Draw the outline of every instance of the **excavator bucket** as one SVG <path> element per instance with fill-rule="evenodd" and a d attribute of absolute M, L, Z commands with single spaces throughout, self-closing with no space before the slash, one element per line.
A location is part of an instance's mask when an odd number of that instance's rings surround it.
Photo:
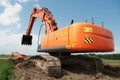
<path fill-rule="evenodd" d="M 32 36 L 31 35 L 29 36 L 23 35 L 21 43 L 23 45 L 32 45 Z"/>

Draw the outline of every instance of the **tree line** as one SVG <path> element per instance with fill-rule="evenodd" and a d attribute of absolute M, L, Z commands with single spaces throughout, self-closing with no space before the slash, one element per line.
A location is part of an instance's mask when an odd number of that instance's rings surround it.
<path fill-rule="evenodd" d="M 91 57 L 95 57 L 103 59 L 116 60 L 120 60 L 120 54 L 119 53 L 116 53 L 112 54 L 84 54 Z"/>
<path fill-rule="evenodd" d="M 87 56 L 94 57 L 103 59 L 116 60 L 120 60 L 120 53 L 116 53 L 112 54 L 114 53 L 110 54 L 101 54 L 92 53 L 88 54 L 83 54 Z M 10 55 L 1 54 L 0 57 L 1 58 L 6 57 L 10 57 Z M 29 57 L 30 57 L 30 56 L 29 55 Z"/>

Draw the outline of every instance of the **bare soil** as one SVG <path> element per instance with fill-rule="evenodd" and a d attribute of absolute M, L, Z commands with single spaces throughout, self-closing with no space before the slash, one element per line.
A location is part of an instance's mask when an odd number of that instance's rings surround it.
<path fill-rule="evenodd" d="M 81 68 L 74 66 L 76 67 L 70 66 L 63 66 L 61 77 L 57 78 L 53 77 L 51 77 L 45 74 L 37 67 L 30 61 L 32 60 L 27 59 L 29 60 L 10 60 L 15 64 L 14 73 L 14 78 L 13 76 L 12 80 L 120 80 L 120 66 L 115 66 L 105 65 L 103 70 L 100 72 L 92 72 L 84 70 L 81 69 Z"/>

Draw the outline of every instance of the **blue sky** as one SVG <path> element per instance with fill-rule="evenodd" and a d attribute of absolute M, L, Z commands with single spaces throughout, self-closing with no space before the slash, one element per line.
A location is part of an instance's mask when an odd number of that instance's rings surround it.
<path fill-rule="evenodd" d="M 0 45 L 0 52 L 3 54 L 10 54 L 12 50 L 13 51 L 18 51 L 25 54 L 40 54 L 36 52 L 37 46 L 37 36 L 39 27 L 42 23 L 41 24 L 41 20 L 37 19 L 35 22 L 32 33 L 34 38 L 33 45 L 28 47 L 29 46 L 21 46 L 21 37 L 23 33 L 25 33 L 29 20 L 29 18 L 33 8 L 36 7 L 46 7 L 51 11 L 55 18 L 59 28 L 62 28 L 70 24 L 72 18 L 75 22 L 83 22 L 87 19 L 91 24 L 91 17 L 94 17 L 94 20 L 95 24 L 100 25 L 101 25 L 102 20 L 104 23 L 105 28 L 106 28 L 112 31 L 113 32 L 115 47 L 115 52 L 120 52 L 120 37 L 119 33 L 120 29 L 120 0 L 68 0 L 70 1 L 66 0 L 0 0 L 0 36 L 2 37 L 0 40 L 1 44 Z"/>

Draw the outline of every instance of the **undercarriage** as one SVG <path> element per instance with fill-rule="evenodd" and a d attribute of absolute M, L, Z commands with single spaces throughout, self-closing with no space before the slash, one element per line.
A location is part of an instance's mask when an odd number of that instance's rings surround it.
<path fill-rule="evenodd" d="M 59 58 L 53 57 L 55 56 L 45 55 L 40 55 L 36 56 L 33 56 L 29 59 L 32 59 L 32 61 L 36 66 L 42 70 L 42 72 L 50 76 L 59 77 L 61 74 L 61 64 Z"/>
<path fill-rule="evenodd" d="M 39 55 L 31 57 L 30 59 L 32 59 L 32 62 L 38 67 L 46 74 L 50 76 L 59 77 L 61 76 L 62 68 L 63 66 L 67 66 L 70 67 L 68 66 L 75 68 L 79 67 L 79 68 L 89 71 L 97 72 L 102 70 L 104 65 L 103 64 L 101 60 L 97 58 L 90 57 L 82 55 L 71 55 L 70 53 L 66 53 L 66 55 L 64 55 L 60 53 L 59 52 L 56 56 L 56 53 L 48 53 L 51 55 Z"/>

